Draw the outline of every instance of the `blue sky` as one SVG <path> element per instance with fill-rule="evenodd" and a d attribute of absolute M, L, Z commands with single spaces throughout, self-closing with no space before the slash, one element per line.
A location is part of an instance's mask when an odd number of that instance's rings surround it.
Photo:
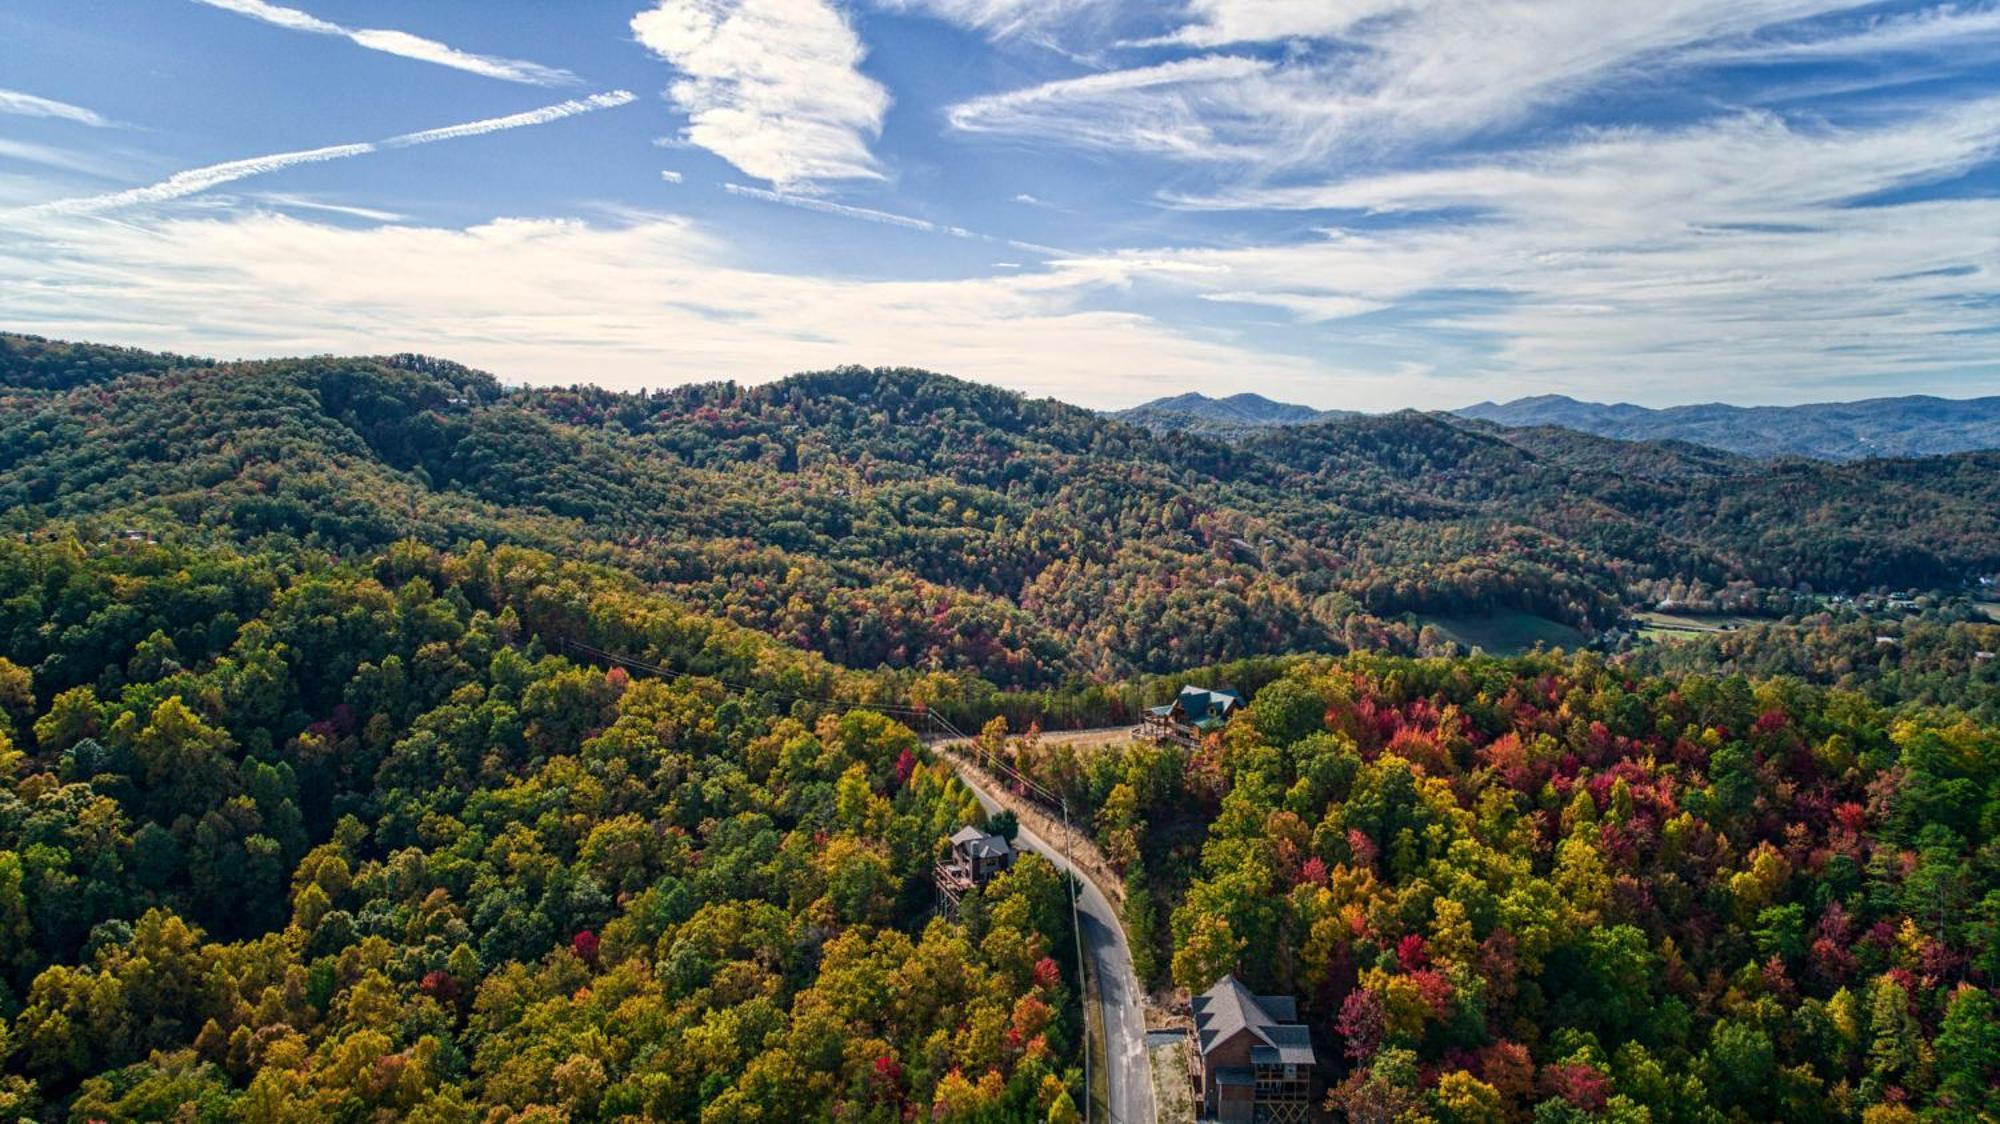
<path fill-rule="evenodd" d="M 1155 4 L 1100 0 L 429 0 L 12 0 L 0 10 L 0 327 L 226 356 L 419 350 L 482 366 L 511 381 L 647 386 L 723 378 L 754 382 L 846 362 L 922 366 L 1096 407 L 1187 391 L 1261 393 L 1324 407 L 1439 408 L 1545 392 L 1659 405 L 1708 400 L 1779 404 L 1913 393 L 2000 394 L 2000 2 L 1859 4 L 1814 0 L 1189 0 Z"/>

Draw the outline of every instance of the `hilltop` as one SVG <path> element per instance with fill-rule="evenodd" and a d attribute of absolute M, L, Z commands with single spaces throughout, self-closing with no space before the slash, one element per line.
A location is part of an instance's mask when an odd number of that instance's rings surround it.
<path fill-rule="evenodd" d="M 1744 407 L 1716 403 L 1656 409 L 1629 404 L 1604 405 L 1559 395 L 1541 395 L 1502 403 L 1484 402 L 1451 412 L 1457 416 L 1513 428 L 1554 427 L 1629 441 L 1680 441 L 1756 458 L 1801 457 L 1832 461 L 1941 455 L 2000 448 L 2000 397 L 1961 399 L 1915 396 L 1792 406 Z M 1355 417 L 1354 412 L 1316 409 L 1245 393 L 1219 400 L 1193 393 L 1158 399 L 1111 415 L 1161 432 L 1192 431 L 1237 440 L 1263 428 L 1313 424 Z"/>
<path fill-rule="evenodd" d="M 1656 409 L 1627 404 L 1605 405 L 1552 394 L 1500 404 L 1488 402 L 1458 410 L 1458 414 L 1511 426 L 1554 425 L 1610 437 L 1636 440 L 1679 439 L 1756 457 L 1795 455 L 1840 461 L 1866 458 L 1936 455 L 2000 447 L 2000 396 L 1963 400 L 1916 396 L 1782 407 L 1743 407 L 1716 403 Z"/>
<path fill-rule="evenodd" d="M 250 544 L 293 542 L 350 554 L 413 538 L 437 547 L 507 542 L 619 567 L 707 614 L 858 669 L 976 670 L 993 684 L 1027 686 L 1171 669 L 1283 651 L 1439 647 L 1427 620 L 1518 611 L 1590 632 L 1655 599 L 1786 609 L 1795 589 L 1951 588 L 2000 564 L 2000 454 L 1839 466 L 1802 461 L 1772 465 L 1682 445 L 1624 442 L 1556 430 L 1507 430 L 1446 415 L 1409 413 L 1262 429 L 1232 444 L 1189 433 L 1160 434 L 1076 407 L 921 371 L 848 369 L 806 374 L 751 388 L 725 383 L 633 394 L 590 387 L 513 389 L 453 363 L 408 356 L 185 365 L 114 353 L 126 367 L 52 385 L 29 364 L 0 370 L 0 503 L 17 529 L 55 518 Z"/>
<path fill-rule="evenodd" d="M 1275 401 L 1258 394 L 1246 392 L 1218 399 L 1191 392 L 1163 398 L 1111 414 L 1121 420 L 1162 431 L 1188 430 L 1214 434 L 1223 434 L 1269 426 L 1309 424 L 1356 416 L 1350 411 L 1323 411 L 1300 405 Z"/>

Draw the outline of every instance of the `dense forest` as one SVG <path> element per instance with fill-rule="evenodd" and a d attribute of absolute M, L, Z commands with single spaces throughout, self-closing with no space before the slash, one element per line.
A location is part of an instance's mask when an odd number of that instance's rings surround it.
<path fill-rule="evenodd" d="M 1796 620 L 1757 623 L 1746 628 L 1638 648 L 1623 659 L 1623 666 L 1640 673 L 1735 672 L 1761 679 L 1782 676 L 1863 693 L 1878 704 L 1955 708 L 1989 725 L 2000 725 L 2000 623 L 1984 620 L 1956 620 L 1916 617 L 1900 620 L 1842 620 L 1830 614 L 1817 614 Z"/>
<path fill-rule="evenodd" d="M 1154 978 L 1198 991 L 1232 970 L 1258 990 L 1290 993 L 1338 1067 L 1329 1103 L 1356 1121 L 1988 1120 L 2000 1087 L 2000 728 L 1952 714 L 1884 710 L 1854 692 L 1699 675 L 1634 678 L 1593 656 L 1424 661 L 1361 656 L 1302 663 L 1257 693 L 1248 714 L 1193 751 L 1167 743 L 1084 755 L 1028 737 L 1007 748 L 1016 766 L 1092 811 L 1098 839 L 1127 875 L 1127 926 Z"/>
<path fill-rule="evenodd" d="M 1124 926 L 1151 983 L 1203 990 L 1225 971 L 1296 999 L 1328 1068 L 1327 1109 L 1364 1122 L 1980 1121 L 2000 1090 L 2000 630 L 1955 593 L 2000 567 L 2000 453 L 1825 465 L 1411 413 L 1265 430 L 1231 443 L 1166 433 L 924 372 L 851 370 L 654 392 L 506 388 L 486 374 L 422 356 L 228 363 L 0 336 L 0 933 L 0 1117 L 51 1120 L 1073 1120 L 1086 1100 L 1077 952 L 1065 878 L 1027 857 L 949 919 L 936 916 L 929 872 L 950 832 L 986 817 L 919 729 L 988 724 L 1023 774 L 1065 795 L 1125 879 Z M 1613 654 L 1447 657 L 1428 619 L 1517 611 L 1596 630 L 1657 599 L 1768 612 L 1765 623 Z M 1236 686 L 1251 707 L 1202 743 L 1075 750 L 1036 730 L 1126 722 L 1188 681 Z M 1906 620 L 1821 611 L 1811 591 L 1937 590 Z"/>
<path fill-rule="evenodd" d="M 413 538 L 440 547 L 512 542 L 617 566 L 686 603 L 852 668 L 977 673 L 999 687 L 1046 687 L 1292 651 L 1439 650 L 1420 618 L 1520 610 L 1592 631 L 1670 590 L 1695 601 L 1722 595 L 1779 609 L 1800 590 L 1951 589 L 2000 568 L 2000 454 L 1836 466 L 1802 461 L 1765 464 L 1686 446 L 1622 442 L 1556 430 L 1507 430 L 1441 415 L 1406 413 L 1268 431 L 1234 446 L 1191 435 L 1159 435 L 1081 409 L 921 372 L 849 370 L 799 376 L 751 389 L 723 383 L 647 393 L 502 387 L 487 375 L 419 356 L 213 364 L 10 336 L 0 354 L 0 507 L 16 530 L 83 518 L 99 533 L 125 529 L 350 554 Z"/>
<path fill-rule="evenodd" d="M 933 917 L 928 870 L 945 835 L 982 817 L 974 800 L 903 725 L 868 710 L 800 702 L 797 691 L 839 689 L 820 666 L 755 636 L 735 651 L 645 595 L 603 590 L 547 556 L 512 549 L 447 557 L 410 544 L 361 563 L 70 541 L 0 544 L 0 925 L 8 940 L 0 978 L 0 1116 L 88 1119 L 695 1119 L 725 1121 L 1073 1118 L 1079 1026 L 1066 891 L 1053 866 L 1027 858 L 949 922 Z M 568 630 L 602 642 L 701 650 L 748 685 L 732 690 L 705 676 L 666 683 L 550 654 L 542 639 Z"/>

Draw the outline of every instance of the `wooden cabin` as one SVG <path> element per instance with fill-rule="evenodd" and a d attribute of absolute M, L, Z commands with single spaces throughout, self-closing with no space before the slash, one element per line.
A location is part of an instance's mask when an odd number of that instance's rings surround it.
<path fill-rule="evenodd" d="M 1309 1119 L 1317 1063 L 1308 1028 L 1297 1022 L 1295 1000 L 1290 996 L 1257 996 L 1230 974 L 1191 1002 L 1194 1021 L 1188 1040 L 1192 1091 L 1200 1118 L 1234 1124 L 1303 1122 Z"/>
<path fill-rule="evenodd" d="M 935 879 L 940 898 L 940 907 L 949 916 L 955 915 L 963 895 L 974 888 L 983 886 L 1012 865 L 1016 852 L 1004 837 L 968 825 L 950 837 L 951 848 L 950 857 L 936 864 Z"/>
<path fill-rule="evenodd" d="M 1148 709 L 1144 715 L 1143 728 L 1147 734 L 1156 738 L 1190 742 L 1196 741 L 1221 728 L 1245 705 L 1243 697 L 1233 690 L 1203 688 L 1185 684 L 1172 703 Z"/>

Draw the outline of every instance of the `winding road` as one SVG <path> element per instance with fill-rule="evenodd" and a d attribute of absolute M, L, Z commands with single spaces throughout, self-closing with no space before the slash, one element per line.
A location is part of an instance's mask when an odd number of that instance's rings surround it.
<path fill-rule="evenodd" d="M 1056 866 L 1075 875 L 1081 890 L 1076 902 L 1082 939 L 1095 977 L 1106 1047 L 1103 1062 L 1108 1093 L 1107 1115 L 1112 1124 L 1153 1124 L 1157 1119 L 1151 1065 L 1146 1043 L 1146 1027 L 1141 1005 L 1144 989 L 1134 972 L 1129 945 L 1114 908 L 1105 892 L 1088 874 L 1074 866 L 1061 847 L 1054 845 L 1023 823 L 1016 842 L 1047 858 Z M 1003 802 L 996 780 L 958 754 L 946 753 L 958 776 L 990 814 L 1014 804 L 1012 797 Z"/>

